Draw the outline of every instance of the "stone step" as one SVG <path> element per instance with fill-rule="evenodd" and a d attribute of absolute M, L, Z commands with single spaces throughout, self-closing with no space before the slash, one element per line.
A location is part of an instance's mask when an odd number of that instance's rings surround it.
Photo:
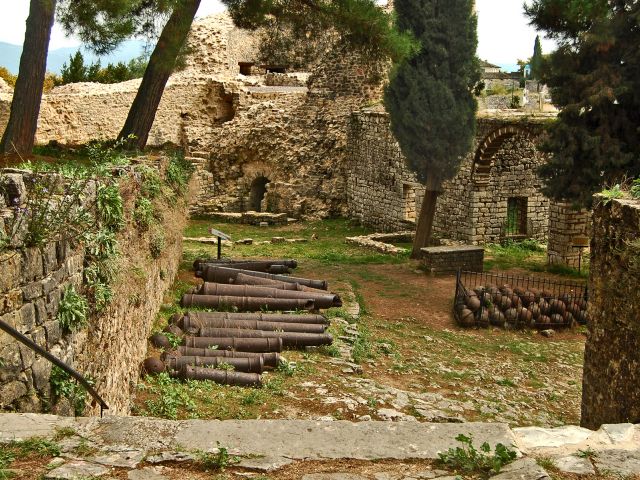
<path fill-rule="evenodd" d="M 189 155 L 190 157 L 194 157 L 208 160 L 210 157 L 210 153 L 205 151 L 191 151 Z"/>

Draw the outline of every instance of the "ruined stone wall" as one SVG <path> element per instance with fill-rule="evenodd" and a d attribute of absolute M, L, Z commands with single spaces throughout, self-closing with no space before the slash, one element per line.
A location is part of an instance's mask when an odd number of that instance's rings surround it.
<path fill-rule="evenodd" d="M 125 172 L 120 184 L 127 214 L 127 226 L 119 234 L 118 276 L 113 283 L 113 298 L 105 310 L 90 317 L 88 327 L 75 332 L 64 331 L 57 316 L 63 291 L 72 284 L 78 292 L 84 292 L 83 277 L 85 254 L 82 244 L 65 241 L 50 241 L 41 248 L 14 247 L 0 254 L 0 318 L 77 370 L 95 380 L 95 388 L 110 407 L 106 414 L 125 415 L 130 413 L 130 389 L 137 381 L 141 363 L 146 354 L 147 340 L 166 291 L 170 286 L 177 271 L 181 255 L 182 231 L 185 225 L 187 207 L 184 200 L 171 200 L 171 208 L 159 209 L 164 221 L 158 228 L 164 235 L 164 248 L 158 258 L 151 258 L 150 251 L 151 234 L 138 232 L 131 216 L 139 186 L 132 172 Z M 53 405 L 50 384 L 51 364 L 5 333 L 0 332 L 0 408 L 30 412 L 51 411 L 64 415 L 73 415 L 73 409 L 68 400 L 63 398 Z M 30 174 L 10 173 L 13 194 L 0 195 L 0 208 L 13 200 L 15 192 L 21 192 L 19 203 L 24 204 L 26 192 L 23 179 L 28 179 Z M 90 185 L 84 202 L 93 204 L 95 188 Z M 11 209 L 1 208 L 2 218 L 12 218 Z M 98 408 L 88 408 L 87 413 L 98 414 Z"/>
<path fill-rule="evenodd" d="M 507 205 L 510 198 L 521 197 L 527 198 L 527 219 L 525 236 L 543 241 L 546 237 L 548 210 L 548 200 L 541 194 L 541 180 L 537 177 L 536 169 L 544 159 L 535 149 L 534 141 L 523 134 L 504 141 L 494 154 L 490 170 L 487 176 L 473 176 L 475 150 L 490 133 L 510 123 L 506 119 L 478 118 L 475 148 L 463 161 L 456 177 L 444 183 L 439 198 L 433 230 L 435 236 L 474 244 L 499 241 L 506 236 Z M 408 168 L 399 147 L 390 130 L 388 115 L 384 112 L 363 111 L 353 116 L 350 129 L 347 198 L 349 215 L 377 230 L 390 231 L 409 228 L 419 211 L 425 188 L 416 183 L 416 176 Z"/>
<path fill-rule="evenodd" d="M 579 265 L 580 255 L 580 250 L 573 246 L 577 237 L 589 237 L 591 228 L 591 213 L 585 209 L 575 209 L 569 204 L 551 201 L 549 208 L 549 221 L 547 255 L 549 263 L 565 265 L 577 269 Z M 582 260 L 588 255 L 588 249 L 582 252 Z"/>
<path fill-rule="evenodd" d="M 585 351 L 581 426 L 594 430 L 603 424 L 640 422 L 640 201 L 620 199 L 605 204 L 602 197 L 597 196 L 593 214 L 593 230 L 591 240 L 590 288 L 591 320 L 588 324 L 588 334 Z"/>

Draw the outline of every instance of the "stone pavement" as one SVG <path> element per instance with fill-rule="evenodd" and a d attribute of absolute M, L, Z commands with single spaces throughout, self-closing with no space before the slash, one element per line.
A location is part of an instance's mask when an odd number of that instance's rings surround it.
<path fill-rule="evenodd" d="M 573 426 L 550 429 L 531 427 L 510 429 L 506 424 L 492 423 L 445 424 L 410 422 L 367 422 L 284 420 L 256 420 L 234 421 L 196 420 L 174 421 L 140 417 L 73 418 L 32 414 L 0 414 L 0 442 L 26 439 L 37 436 L 52 437 L 59 429 L 73 430 L 76 434 L 59 441 L 64 454 L 53 462 L 54 468 L 46 474 L 46 479 L 66 479 L 105 476 L 114 468 L 129 469 L 129 478 L 164 478 L 153 471 L 154 466 L 166 462 L 187 461 L 196 459 L 195 451 L 216 452 L 221 445 L 241 458 L 239 466 L 258 471 L 268 472 L 297 461 L 311 460 L 328 461 L 348 459 L 370 460 L 391 459 L 397 460 L 438 459 L 438 453 L 459 445 L 454 438 L 459 434 L 472 435 L 477 446 L 486 441 L 493 447 L 498 443 L 511 445 L 519 451 L 520 458 L 496 476 L 496 480 L 540 480 L 549 476 L 536 462 L 535 458 L 543 458 L 559 472 L 582 474 L 613 474 L 630 476 L 640 474 L 640 425 L 606 425 L 596 432 Z M 81 442 L 90 442 L 91 453 L 82 457 L 73 453 Z M 420 478 L 446 477 L 452 474 L 443 471 L 431 470 Z M 306 478 L 306 480 L 341 480 L 322 474 L 324 478 Z M 375 480 L 393 480 L 384 476 L 382 470 Z"/>

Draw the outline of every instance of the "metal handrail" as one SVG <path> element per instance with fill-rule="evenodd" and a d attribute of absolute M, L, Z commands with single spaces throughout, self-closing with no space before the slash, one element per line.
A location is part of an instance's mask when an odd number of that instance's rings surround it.
<path fill-rule="evenodd" d="M 35 352 L 66 372 L 80 383 L 86 390 L 100 405 L 102 418 L 103 410 L 108 410 L 109 408 L 105 401 L 104 401 L 86 378 L 74 369 L 41 347 L 24 335 L 2 320 L 0 320 L 0 329 L 13 337 L 17 340 L 25 345 Z"/>

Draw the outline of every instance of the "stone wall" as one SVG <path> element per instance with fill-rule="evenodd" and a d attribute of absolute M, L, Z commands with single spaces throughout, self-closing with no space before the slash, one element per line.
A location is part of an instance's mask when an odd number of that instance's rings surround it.
<path fill-rule="evenodd" d="M 140 233 L 129 216 L 126 227 L 119 235 L 118 277 L 113 283 L 113 298 L 105 310 L 91 316 L 88 327 L 76 332 L 63 331 L 57 316 L 62 293 L 68 285 L 74 285 L 79 292 L 83 292 L 84 249 L 80 243 L 73 245 L 68 241 L 52 241 L 39 248 L 16 247 L 0 254 L 0 318 L 79 371 L 95 380 L 96 389 L 110 407 L 106 414 L 125 415 L 130 413 L 130 388 L 137 382 L 140 365 L 146 354 L 147 339 L 163 299 L 163 294 L 170 286 L 177 271 L 182 249 L 182 233 L 187 217 L 185 200 L 173 201 L 158 212 L 164 217 L 159 229 L 164 233 L 165 245 L 159 258 L 152 258 L 149 252 L 150 233 Z M 4 333 L 0 334 L 0 408 L 24 411 L 53 411 L 63 414 L 72 414 L 73 410 L 65 398 L 52 406 L 50 381 L 51 364 Z M 139 187 L 131 171 L 119 180 L 126 211 L 131 214 Z M 22 174 L 14 172 L 15 185 L 22 185 Z M 11 213 L 5 209 L 1 213 L 7 218 Z M 98 413 L 95 406 L 86 413 Z M 90 193 L 85 202 L 93 204 Z M 1 197 L 3 206 L 9 198 Z"/>
<path fill-rule="evenodd" d="M 586 344 L 583 380 L 582 413 L 581 426 L 594 429 L 603 424 L 640 422 L 640 201 L 619 199 L 605 205 L 602 197 L 597 197 L 593 215 L 593 230 L 591 240 L 590 288 L 591 320 Z"/>
<path fill-rule="evenodd" d="M 444 273 L 452 273 L 456 272 L 460 269 L 464 271 L 483 272 L 484 250 L 482 247 L 461 246 L 439 246 L 422 248 L 423 258 L 423 265 L 427 271 L 435 274 Z"/>
<path fill-rule="evenodd" d="M 539 125 L 499 118 L 479 118 L 474 149 L 462 162 L 459 173 L 451 180 L 444 183 L 439 197 L 434 226 L 434 236 L 476 244 L 499 241 L 509 235 L 506 228 L 509 199 L 526 199 L 526 221 L 517 236 L 535 238 L 542 241 L 546 239 L 548 215 L 548 200 L 541 194 L 541 182 L 535 171 L 544 158 L 535 148 L 535 140 L 539 132 Z M 388 116 L 385 112 L 368 110 L 354 114 L 350 128 L 349 149 L 349 163 L 347 169 L 347 200 L 349 215 L 377 230 L 390 231 L 411 228 L 419 211 L 424 193 L 424 187 L 417 183 L 416 177 L 406 165 L 399 147 L 390 130 Z M 487 147 L 495 133 L 506 129 L 510 132 L 497 137 L 491 147 L 495 150 L 484 173 L 475 172 L 476 150 Z"/>
<path fill-rule="evenodd" d="M 580 259 L 580 249 L 573 247 L 579 237 L 589 237 L 591 224 L 591 214 L 588 210 L 582 209 L 575 209 L 569 204 L 551 201 L 549 208 L 549 227 L 547 253 L 549 263 L 565 265 L 574 268 L 578 268 Z M 582 251 L 582 260 L 589 255 L 588 249 Z"/>

